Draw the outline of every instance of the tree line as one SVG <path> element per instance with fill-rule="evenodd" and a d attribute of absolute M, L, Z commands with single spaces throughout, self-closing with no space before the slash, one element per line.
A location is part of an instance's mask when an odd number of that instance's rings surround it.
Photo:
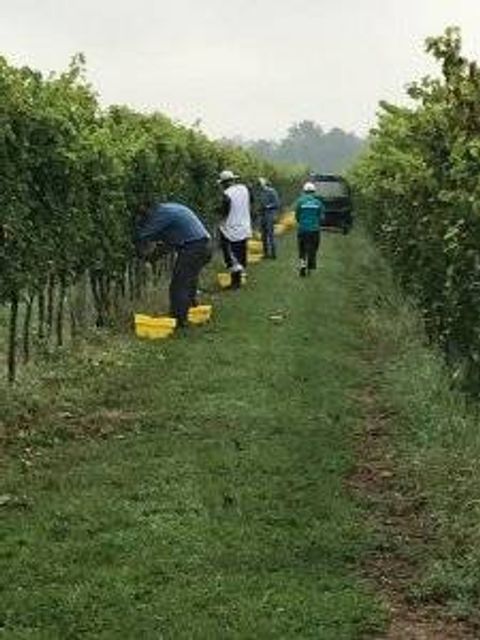
<path fill-rule="evenodd" d="M 279 141 L 266 139 L 252 140 L 245 140 L 239 138 L 232 141 L 236 146 L 241 145 L 268 161 L 288 166 L 301 166 L 317 172 L 332 173 L 343 173 L 356 161 L 365 145 L 365 141 L 355 134 L 346 132 L 340 128 L 336 127 L 327 132 L 316 122 L 309 120 L 304 120 L 293 124 L 289 128 L 286 135 Z"/>

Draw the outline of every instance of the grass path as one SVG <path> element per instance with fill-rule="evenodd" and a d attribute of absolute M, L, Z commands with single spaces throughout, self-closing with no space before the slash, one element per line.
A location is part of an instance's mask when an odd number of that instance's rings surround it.
<path fill-rule="evenodd" d="M 19 461 L 6 465 L 1 495 L 13 497 L 0 511 L 0 637 L 9 639 L 122 638 L 219 638 L 313 638 L 323 640 L 374 638 L 384 619 L 381 605 L 359 576 L 360 559 L 374 544 L 362 511 L 350 495 L 345 483 L 354 466 L 355 440 L 362 418 L 356 398 L 367 377 L 362 356 L 364 335 L 358 303 L 361 286 L 362 244 L 354 237 L 327 236 L 320 269 L 312 278 L 300 280 L 294 271 L 293 237 L 283 242 L 281 259 L 254 268 L 247 290 L 215 296 L 215 322 L 167 343 L 118 342 L 118 349 L 72 373 L 69 379 L 51 377 L 52 408 L 39 419 L 39 431 L 30 430 Z M 61 408 L 54 404 L 59 393 L 68 403 Z M 68 437 L 79 430 L 81 438 Z"/>

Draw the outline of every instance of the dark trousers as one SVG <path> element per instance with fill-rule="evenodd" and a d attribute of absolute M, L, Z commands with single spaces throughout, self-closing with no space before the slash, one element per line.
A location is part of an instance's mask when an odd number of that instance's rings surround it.
<path fill-rule="evenodd" d="M 306 263 L 306 267 L 310 270 L 316 269 L 317 261 L 317 255 L 320 244 L 320 231 L 315 231 L 313 232 L 306 232 L 298 233 L 298 247 L 299 257 L 301 261 Z"/>
<path fill-rule="evenodd" d="M 212 251 L 210 242 L 206 240 L 199 240 L 188 244 L 178 250 L 170 284 L 170 312 L 172 316 L 176 318 L 180 326 L 187 324 L 188 314 L 189 307 L 196 305 L 196 296 L 199 275 L 202 269 L 211 259 L 212 255 Z"/>
<path fill-rule="evenodd" d="M 261 218 L 261 233 L 264 253 L 265 257 L 272 258 L 276 258 L 276 247 L 274 231 L 274 227 L 277 211 L 275 210 L 262 211 Z"/>
<path fill-rule="evenodd" d="M 241 276 L 242 272 L 240 269 L 236 270 L 233 268 L 236 262 L 244 269 L 246 269 L 247 263 L 247 239 L 239 241 L 230 241 L 224 234 L 220 232 L 220 244 L 224 260 L 226 266 L 231 272 L 231 283 L 233 288 L 239 288 L 241 285 Z"/>

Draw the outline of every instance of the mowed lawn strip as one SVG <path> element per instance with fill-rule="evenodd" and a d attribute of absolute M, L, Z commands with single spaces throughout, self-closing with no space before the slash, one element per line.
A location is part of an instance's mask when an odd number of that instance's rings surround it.
<path fill-rule="evenodd" d="M 15 464 L 7 468 L 5 484 L 0 493 L 22 497 L 0 510 L 0 623 L 2 638 L 308 638 L 337 640 L 374 637 L 384 618 L 381 606 L 358 576 L 361 556 L 368 551 L 370 535 L 361 512 L 344 487 L 354 462 L 354 436 L 360 417 L 354 398 L 365 377 L 361 358 L 362 324 L 351 298 L 358 250 L 355 237 L 328 236 L 323 244 L 320 270 L 305 281 L 296 276 L 293 236 L 282 243 L 280 259 L 252 269 L 246 290 L 225 293 L 215 301 L 215 320 L 207 327 L 193 329 L 190 336 L 159 343 L 130 342 L 121 354 L 128 366 L 111 366 L 104 389 L 103 410 L 136 417 L 132 425 L 107 437 L 68 441 L 44 450 L 27 473 Z"/>

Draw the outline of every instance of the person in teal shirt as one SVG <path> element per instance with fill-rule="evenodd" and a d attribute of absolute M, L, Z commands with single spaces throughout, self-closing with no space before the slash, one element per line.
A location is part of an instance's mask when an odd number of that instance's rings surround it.
<path fill-rule="evenodd" d="M 317 261 L 317 255 L 320 244 L 320 229 L 325 216 L 325 207 L 321 199 L 316 194 L 316 190 L 315 185 L 311 182 L 306 182 L 303 187 L 303 193 L 296 202 L 295 211 L 298 228 L 298 248 L 300 264 L 299 271 L 301 277 L 305 277 L 309 272 L 316 269 Z"/>

